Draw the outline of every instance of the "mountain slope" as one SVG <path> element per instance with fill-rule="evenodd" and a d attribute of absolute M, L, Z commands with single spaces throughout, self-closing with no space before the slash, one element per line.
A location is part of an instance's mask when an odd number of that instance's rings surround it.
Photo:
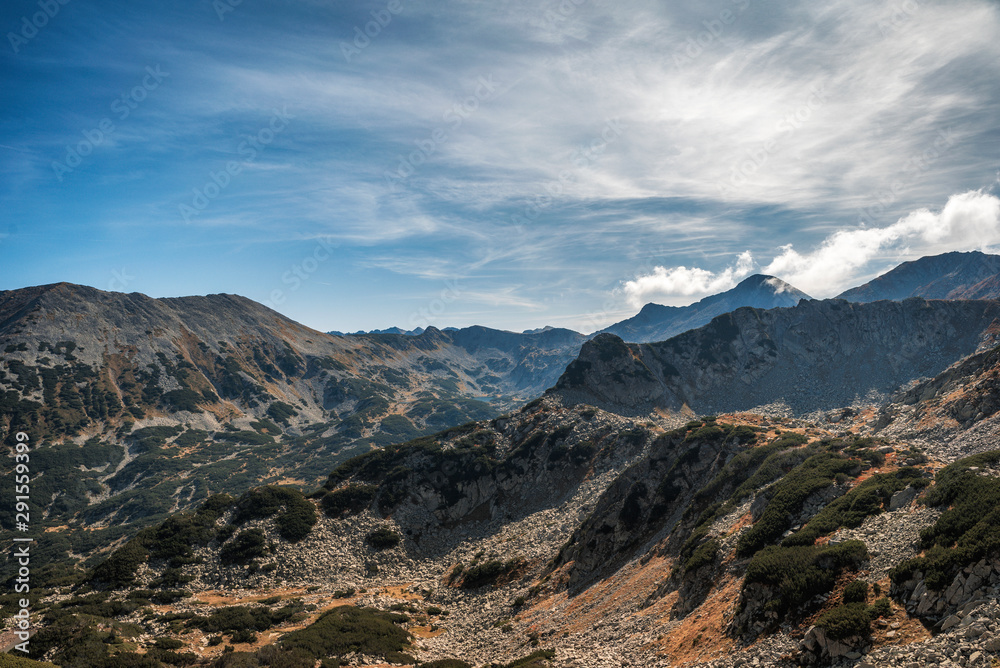
<path fill-rule="evenodd" d="M 0 293 L 0 431 L 25 431 L 39 450 L 33 456 L 41 472 L 32 501 L 32 515 L 49 527 L 68 526 L 69 531 L 45 533 L 37 564 L 70 552 L 86 554 L 94 544 L 111 542 L 135 523 L 149 523 L 220 492 L 238 493 L 266 481 L 314 487 L 345 457 L 458 424 L 499 414 L 503 408 L 531 398 L 553 383 L 574 355 L 581 335 L 555 330 L 520 337 L 516 342 L 475 328 L 460 334 L 428 330 L 419 336 L 381 335 L 335 337 L 308 328 L 250 300 L 232 294 L 157 300 L 140 294 L 112 293 L 65 283 Z"/>
<path fill-rule="evenodd" d="M 795 307 L 766 310 L 742 308 L 713 320 L 710 324 L 660 343 L 626 344 L 612 335 L 601 335 L 587 343 L 551 392 L 579 401 L 630 414 L 642 414 L 658 408 L 675 411 L 688 407 L 698 413 L 749 409 L 778 401 L 797 414 L 849 405 L 870 395 L 889 394 L 908 381 L 938 373 L 959 358 L 974 353 L 987 337 L 1000 311 L 1000 303 L 989 301 L 909 301 L 854 304 L 842 300 L 804 301 Z"/>
<path fill-rule="evenodd" d="M 849 301 L 863 303 L 881 300 L 901 300 L 910 297 L 921 297 L 927 299 L 1000 299 L 997 282 L 1000 271 L 1000 256 L 973 251 L 969 252 L 953 252 L 906 262 L 865 284 L 843 292 L 838 297 Z"/>
<path fill-rule="evenodd" d="M 758 274 L 747 278 L 733 289 L 707 297 L 694 304 L 683 307 L 664 306 L 652 303 L 648 304 L 635 316 L 610 326 L 597 333 L 615 334 L 627 342 L 647 342 L 662 341 L 689 330 L 705 325 L 717 316 L 745 306 L 766 309 L 770 308 L 795 306 L 800 299 L 809 299 L 809 296 L 777 278 Z"/>
<path fill-rule="evenodd" d="M 166 647 L 192 653 L 210 666 L 234 648 L 242 665 L 312 665 L 321 659 L 365 665 L 412 664 L 452 658 L 448 666 L 491 665 L 538 653 L 517 665 L 604 668 L 632 665 L 682 666 L 824 665 L 865 654 L 872 665 L 931 665 L 937 656 L 969 656 L 998 645 L 995 594 L 1000 578 L 1000 554 L 979 555 L 987 522 L 954 524 L 944 512 L 953 503 L 961 517 L 969 516 L 962 490 L 1000 492 L 1000 451 L 957 462 L 933 477 L 932 464 L 909 444 L 833 434 L 810 422 L 746 415 L 693 421 L 678 428 L 663 420 L 640 422 L 548 396 L 512 415 L 455 429 L 351 460 L 340 466 L 310 502 L 274 489 L 259 489 L 238 499 L 220 498 L 132 539 L 90 574 L 89 588 L 57 605 L 32 647 L 65 660 L 69 644 L 57 632 L 89 628 L 96 641 L 111 627 L 145 645 L 148 659 L 167 662 Z M 406 613 L 387 618 L 412 635 L 378 632 L 395 643 L 372 644 L 358 657 L 362 630 L 329 618 L 367 617 L 374 629 L 385 613 Z M 98 654 L 130 651 L 109 642 L 94 642 Z M 289 536 L 291 507 L 302 516 L 301 530 Z M 947 532 L 936 549 L 918 556 L 941 531 Z M 153 600 L 161 604 L 140 618 L 133 613 Z M 293 664 L 295 647 L 306 649 L 309 656 Z M 959 547 L 943 544 L 957 534 Z M 944 630 L 932 639 L 927 627 Z M 268 501 L 284 495 L 285 506 Z"/>

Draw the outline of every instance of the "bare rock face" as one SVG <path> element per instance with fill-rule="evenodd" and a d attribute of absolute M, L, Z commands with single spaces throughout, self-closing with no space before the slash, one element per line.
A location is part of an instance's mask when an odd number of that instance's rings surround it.
<path fill-rule="evenodd" d="M 553 390 L 571 401 L 581 401 L 624 413 L 641 414 L 658 407 L 676 411 L 686 407 L 701 413 L 742 410 L 781 401 L 798 414 L 846 406 L 860 400 L 884 397 L 911 380 L 938 374 L 956 360 L 975 352 L 1000 312 L 1000 303 L 992 301 L 932 301 L 909 299 L 902 302 L 850 303 L 842 300 L 802 301 L 795 307 L 766 310 L 742 308 L 714 319 L 710 324 L 660 343 L 626 344 L 609 335 L 601 335 L 584 345 L 578 358 L 567 369 Z"/>
<path fill-rule="evenodd" d="M 800 644 L 801 653 L 799 658 L 802 665 L 807 665 L 821 663 L 827 665 L 832 662 L 843 659 L 858 659 L 867 649 L 870 645 L 869 639 L 858 636 L 836 639 L 829 637 L 823 628 L 818 626 L 811 626 L 806 632 Z"/>

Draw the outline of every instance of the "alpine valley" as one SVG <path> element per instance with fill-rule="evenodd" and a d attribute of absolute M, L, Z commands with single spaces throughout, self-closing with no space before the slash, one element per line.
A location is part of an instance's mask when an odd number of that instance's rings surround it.
<path fill-rule="evenodd" d="M 30 539 L 30 579 L 19 573 L 24 557 L 8 550 L 3 599 L 6 629 L 0 666 L 128 667 L 193 666 L 508 668 L 658 666 L 991 666 L 1000 654 L 1000 256 L 951 252 L 904 264 L 831 300 L 815 300 L 773 276 L 751 276 L 732 289 L 683 308 L 647 304 L 633 317 L 590 335 L 552 327 L 517 333 L 478 327 L 343 334 L 315 331 L 235 294 L 156 299 L 64 283 L 0 292 L 0 427 L 12 454 L 20 441 L 28 456 L 3 462 L 5 480 L 27 474 L 28 500 L 3 505 L 2 526 Z"/>

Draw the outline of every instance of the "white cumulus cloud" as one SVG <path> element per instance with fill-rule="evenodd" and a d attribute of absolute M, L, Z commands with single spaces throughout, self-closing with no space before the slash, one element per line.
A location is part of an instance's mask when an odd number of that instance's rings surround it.
<path fill-rule="evenodd" d="M 640 276 L 623 284 L 620 290 L 632 306 L 639 306 L 652 301 L 667 303 L 683 297 L 685 302 L 690 302 L 692 296 L 705 296 L 730 289 L 736 285 L 738 280 L 750 274 L 755 266 L 755 262 L 749 250 L 739 254 L 735 264 L 716 273 L 702 268 L 681 266 L 670 268 L 656 266 L 650 274 Z"/>
<path fill-rule="evenodd" d="M 977 190 L 952 195 L 939 213 L 926 209 L 916 210 L 885 227 L 865 227 L 839 230 L 831 234 L 812 250 L 800 252 L 790 244 L 779 246 L 779 252 L 760 272 L 774 276 L 817 298 L 828 298 L 861 284 L 901 262 L 948 252 L 975 250 L 990 251 L 1000 245 L 1000 197 Z M 735 264 L 717 272 L 697 267 L 672 267 L 656 266 L 651 273 L 624 282 L 617 292 L 624 295 L 631 307 L 651 302 L 675 305 L 688 304 L 698 298 L 730 289 L 754 270 L 756 263 L 750 251 L 739 254 Z"/>
<path fill-rule="evenodd" d="M 952 196 L 938 214 L 925 208 L 915 211 L 888 226 L 840 230 L 830 235 L 815 249 L 802 254 L 789 244 L 763 269 L 764 273 L 778 276 L 806 293 L 828 298 L 872 276 L 871 263 L 886 257 L 901 261 L 958 250 L 986 250 L 1000 242 L 1000 198 L 980 191 L 970 191 Z"/>

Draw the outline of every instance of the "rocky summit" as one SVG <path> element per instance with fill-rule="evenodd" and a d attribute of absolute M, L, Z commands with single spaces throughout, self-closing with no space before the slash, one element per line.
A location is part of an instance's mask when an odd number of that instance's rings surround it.
<path fill-rule="evenodd" d="M 665 306 L 653 303 L 646 304 L 637 315 L 608 327 L 598 332 L 613 334 L 628 342 L 652 342 L 665 340 L 689 330 L 703 326 L 717 316 L 744 306 L 765 309 L 794 306 L 802 299 L 809 299 L 808 295 L 776 277 L 758 274 L 746 278 L 735 287 L 727 291 L 707 297 L 689 306 L 679 307 Z"/>

